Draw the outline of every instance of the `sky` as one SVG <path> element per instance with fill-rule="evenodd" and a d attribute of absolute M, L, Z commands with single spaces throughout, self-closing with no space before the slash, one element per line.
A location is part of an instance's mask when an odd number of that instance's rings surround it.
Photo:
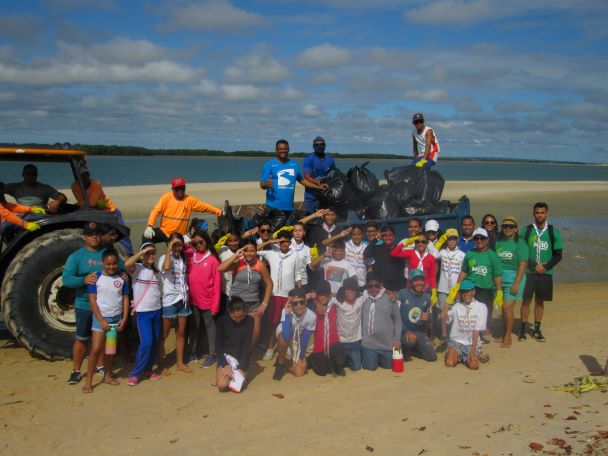
<path fill-rule="evenodd" d="M 329 152 L 412 154 L 412 113 L 423 112 L 428 126 L 434 129 L 441 147 L 441 156 L 498 157 L 595 162 L 608 162 L 608 3 L 604 0 L 347 0 L 162 1 L 74 0 L 16 1 L 0 0 L 0 142 L 110 144 L 163 148 L 200 148 L 228 150 L 273 150 L 276 139 L 287 138 L 293 151 L 311 151 L 314 136 L 324 136 Z"/>

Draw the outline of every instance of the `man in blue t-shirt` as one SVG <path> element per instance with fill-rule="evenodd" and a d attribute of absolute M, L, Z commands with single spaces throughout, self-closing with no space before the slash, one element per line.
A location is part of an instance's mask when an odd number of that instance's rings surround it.
<path fill-rule="evenodd" d="M 318 190 L 327 188 L 327 184 L 316 184 L 305 179 L 297 162 L 289 159 L 289 145 L 286 140 L 281 139 L 276 142 L 275 150 L 276 152 L 276 158 L 266 162 L 263 168 L 260 180 L 260 187 L 266 190 L 266 205 L 269 211 L 275 210 L 282 211 L 286 217 L 290 216 L 294 209 L 294 201 L 295 185 L 296 181 L 308 188 Z"/>
<path fill-rule="evenodd" d="M 303 166 L 304 178 L 308 181 L 318 185 L 320 184 L 320 179 L 325 178 L 331 169 L 335 169 L 335 164 L 334 160 L 330 155 L 325 153 L 326 143 L 322 137 L 318 136 L 313 139 L 313 147 L 314 153 L 309 154 L 303 161 Z M 319 209 L 319 202 L 313 190 L 305 189 L 305 203 L 304 208 L 307 213 L 313 213 Z"/>

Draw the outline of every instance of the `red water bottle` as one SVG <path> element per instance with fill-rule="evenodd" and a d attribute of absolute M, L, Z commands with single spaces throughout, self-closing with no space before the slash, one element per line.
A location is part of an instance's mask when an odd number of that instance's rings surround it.
<path fill-rule="evenodd" d="M 392 359 L 392 371 L 396 373 L 402 373 L 404 370 L 404 360 L 403 355 L 401 350 L 397 348 L 393 348 Z"/>

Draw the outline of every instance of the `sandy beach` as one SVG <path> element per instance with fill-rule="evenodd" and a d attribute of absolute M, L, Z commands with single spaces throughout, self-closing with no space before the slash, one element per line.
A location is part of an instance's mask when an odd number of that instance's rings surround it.
<path fill-rule="evenodd" d="M 544 344 L 529 340 L 504 350 L 494 343 L 485 346 L 492 359 L 476 373 L 461 366 L 452 369 L 418 360 L 407 363 L 403 375 L 385 371 L 348 373 L 344 378 L 318 377 L 311 373 L 298 380 L 288 375 L 280 382 L 272 381 L 272 361 L 257 361 L 249 388 L 241 394 L 220 394 L 211 386 L 215 370 L 196 367 L 193 375 L 176 372 L 156 382 L 146 381 L 134 388 L 126 387 L 125 368 L 120 369 L 122 384 L 116 387 L 99 385 L 90 396 L 80 393 L 80 385 L 70 387 L 66 382 L 71 366 L 68 361 L 50 362 L 34 359 L 8 339 L 0 341 L 0 421 L 2 428 L 0 454 L 145 454 L 306 454 L 461 455 L 531 455 L 530 442 L 541 443 L 548 452 L 559 448 L 546 442 L 559 437 L 573 447 L 573 454 L 581 454 L 598 430 L 608 430 L 608 395 L 594 390 L 577 399 L 568 393 L 552 391 L 551 386 L 564 383 L 589 372 L 581 360 L 588 356 L 587 364 L 603 364 L 608 356 L 605 327 L 608 323 L 608 312 L 605 302 L 608 284 L 564 284 L 556 288 L 556 300 L 548 306 L 543 329 L 548 341 Z M 603 439 L 599 451 L 587 454 L 606 455 L 608 440 Z"/>

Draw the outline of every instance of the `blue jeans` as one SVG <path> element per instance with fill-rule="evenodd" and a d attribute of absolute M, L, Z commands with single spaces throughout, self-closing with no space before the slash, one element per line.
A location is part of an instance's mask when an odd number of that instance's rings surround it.
<path fill-rule="evenodd" d="M 140 341 L 136 356 L 135 365 L 129 376 L 138 376 L 145 372 L 150 372 L 154 364 L 158 348 L 158 344 L 160 339 L 161 321 L 161 309 L 153 311 L 141 312 L 136 312 L 136 320 Z"/>
<path fill-rule="evenodd" d="M 436 164 L 436 162 L 429 158 L 428 160 L 427 158 L 427 163 L 423 166 L 420 168 L 425 171 L 431 170 L 429 169 Z M 419 161 L 423 159 L 423 155 L 419 155 L 418 157 L 414 158 L 412 163 L 415 164 L 419 162 Z"/>
<path fill-rule="evenodd" d="M 353 342 L 341 342 L 342 345 L 345 351 L 346 356 L 347 364 L 350 370 L 355 371 L 360 370 L 362 366 L 361 349 L 361 340 Z"/>
<path fill-rule="evenodd" d="M 379 367 L 386 369 L 392 369 L 392 350 L 373 349 L 362 346 L 361 349 L 362 365 L 363 369 L 370 370 L 375 370 Z"/>

